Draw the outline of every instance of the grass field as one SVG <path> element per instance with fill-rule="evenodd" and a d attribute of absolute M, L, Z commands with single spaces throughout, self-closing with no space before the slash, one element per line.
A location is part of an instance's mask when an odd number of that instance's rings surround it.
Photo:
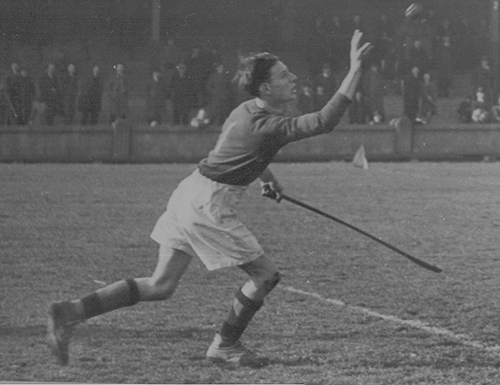
<path fill-rule="evenodd" d="M 195 259 L 173 298 L 169 302 L 143 303 L 89 320 L 77 328 L 72 342 L 70 365 L 63 368 L 56 365 L 44 342 L 46 308 L 50 300 L 78 298 L 118 279 L 149 275 L 156 264 L 157 247 L 148 236 L 176 184 L 193 170 L 194 165 L 124 165 L 0 164 L 0 381 L 123 383 L 297 383 L 320 384 L 436 384 L 471 385 L 500 383 L 500 167 L 499 163 L 374 163 L 366 172 L 347 163 L 316 164 L 276 164 L 271 167 L 286 188 L 287 193 L 367 231 L 413 255 L 441 267 L 445 272 L 438 274 L 424 270 L 377 243 L 345 227 L 284 201 L 279 204 L 260 196 L 257 184 L 251 186 L 241 208 L 241 217 L 283 272 L 283 279 L 245 333 L 244 343 L 273 359 L 271 366 L 258 370 L 215 365 L 204 360 L 205 351 L 225 315 L 235 289 L 245 280 L 244 275 L 235 268 L 209 272 Z"/>

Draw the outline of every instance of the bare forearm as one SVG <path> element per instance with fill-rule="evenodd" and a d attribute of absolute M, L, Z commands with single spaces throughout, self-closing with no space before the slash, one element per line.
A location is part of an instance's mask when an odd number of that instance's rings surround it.
<path fill-rule="evenodd" d="M 269 169 L 270 168 L 266 168 L 259 177 L 260 181 L 263 183 L 273 182 L 276 180 L 273 174 Z"/>
<path fill-rule="evenodd" d="M 346 76 L 343 81 L 338 91 L 344 95 L 351 100 L 353 100 L 356 91 L 360 81 L 362 72 L 361 69 L 352 70 L 352 68 Z"/>

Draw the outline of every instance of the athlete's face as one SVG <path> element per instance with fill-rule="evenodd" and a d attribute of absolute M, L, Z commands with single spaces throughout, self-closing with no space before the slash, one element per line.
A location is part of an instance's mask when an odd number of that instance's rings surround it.
<path fill-rule="evenodd" d="M 267 82 L 268 86 L 266 90 L 267 95 L 270 101 L 277 104 L 284 103 L 297 99 L 297 92 L 296 83 L 297 77 L 289 71 L 285 64 L 279 61 L 271 68 L 270 75 L 270 80 Z"/>

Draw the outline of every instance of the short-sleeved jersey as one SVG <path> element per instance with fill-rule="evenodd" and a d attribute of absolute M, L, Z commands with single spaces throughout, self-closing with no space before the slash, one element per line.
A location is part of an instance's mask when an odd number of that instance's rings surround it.
<path fill-rule="evenodd" d="M 209 153 L 208 157 L 202 160 L 198 166 L 200 173 L 211 180 L 221 183 L 233 185 L 248 185 L 258 178 L 274 158 L 280 149 L 288 143 L 332 131 L 339 122 L 350 102 L 348 98 L 340 93 L 336 93 L 323 109 L 317 112 L 294 117 L 287 116 L 266 106 L 262 100 L 255 99 L 244 102 L 233 111 L 224 123 L 221 134 L 214 149 Z"/>

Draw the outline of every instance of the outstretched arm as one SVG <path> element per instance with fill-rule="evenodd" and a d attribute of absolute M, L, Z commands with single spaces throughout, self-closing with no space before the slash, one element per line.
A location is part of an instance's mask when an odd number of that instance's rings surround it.
<path fill-rule="evenodd" d="M 358 85 L 361 78 L 363 60 L 373 47 L 368 41 L 361 46 L 361 41 L 363 33 L 358 30 L 356 30 L 353 35 L 351 42 L 350 59 L 350 69 L 343 81 L 338 91 L 350 99 L 353 99 Z"/>

